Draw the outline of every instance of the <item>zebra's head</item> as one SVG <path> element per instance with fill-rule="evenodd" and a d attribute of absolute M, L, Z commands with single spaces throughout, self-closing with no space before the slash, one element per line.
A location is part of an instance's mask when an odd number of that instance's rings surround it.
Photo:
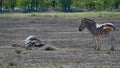
<path fill-rule="evenodd" d="M 94 21 L 86 18 L 83 18 L 81 21 L 81 23 L 79 27 L 79 31 L 85 30 L 84 29 L 89 27 L 93 25 L 94 24 L 96 24 Z"/>

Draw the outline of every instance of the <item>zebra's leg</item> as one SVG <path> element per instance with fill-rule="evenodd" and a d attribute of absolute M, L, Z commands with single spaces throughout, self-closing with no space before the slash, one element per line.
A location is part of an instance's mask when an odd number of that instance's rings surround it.
<path fill-rule="evenodd" d="M 110 37 L 109 41 L 110 39 L 110 50 L 114 51 L 115 50 L 114 47 L 115 42 L 115 38 L 113 34 L 111 34 Z"/>
<path fill-rule="evenodd" d="M 96 46 L 95 47 L 96 50 L 100 50 L 98 42 L 98 40 L 99 42 L 98 37 L 95 37 Z"/>

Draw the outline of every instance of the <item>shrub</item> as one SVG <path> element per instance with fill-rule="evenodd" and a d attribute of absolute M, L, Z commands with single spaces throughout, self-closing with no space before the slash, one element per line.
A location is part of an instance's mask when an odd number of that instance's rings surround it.
<path fill-rule="evenodd" d="M 1 62 L 0 64 L 0 68 L 4 68 L 4 66 Z"/>
<path fill-rule="evenodd" d="M 102 65 L 95 65 L 91 68 L 103 68 Z"/>
<path fill-rule="evenodd" d="M 42 49 L 46 51 L 50 51 L 57 50 L 55 49 L 57 48 L 52 45 L 48 44 L 44 46 L 43 47 Z"/>
<path fill-rule="evenodd" d="M 21 54 L 22 50 L 18 49 L 15 49 L 15 51 L 17 54 Z"/>
<path fill-rule="evenodd" d="M 17 63 L 11 62 L 7 64 L 10 66 L 17 66 Z"/>

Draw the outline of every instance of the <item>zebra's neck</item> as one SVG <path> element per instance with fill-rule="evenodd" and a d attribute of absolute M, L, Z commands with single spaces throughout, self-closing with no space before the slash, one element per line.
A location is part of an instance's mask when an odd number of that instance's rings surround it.
<path fill-rule="evenodd" d="M 97 24 L 95 23 L 93 24 L 91 24 L 87 25 L 87 29 L 93 34 L 96 34 L 97 32 Z"/>

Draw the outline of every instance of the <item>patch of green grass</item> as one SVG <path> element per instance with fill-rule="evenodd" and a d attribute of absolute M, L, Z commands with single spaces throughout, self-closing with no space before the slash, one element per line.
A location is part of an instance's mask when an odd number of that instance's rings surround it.
<path fill-rule="evenodd" d="M 56 68 L 52 65 L 47 65 L 46 68 Z"/>
<path fill-rule="evenodd" d="M 28 50 L 32 50 L 34 48 L 30 47 L 26 47 L 25 49 Z"/>
<path fill-rule="evenodd" d="M 4 68 L 4 67 L 3 63 L 0 63 L 0 68 Z"/>
<path fill-rule="evenodd" d="M 13 62 L 8 63 L 9 66 L 17 66 L 17 63 Z"/>
<path fill-rule="evenodd" d="M 61 65 L 55 66 L 51 64 L 49 65 L 47 65 L 46 68 L 65 68 Z"/>
<path fill-rule="evenodd" d="M 120 13 L 118 12 L 100 12 L 102 13 L 98 13 L 100 17 L 113 18 L 120 18 Z"/>
<path fill-rule="evenodd" d="M 103 68 L 103 66 L 101 65 L 93 65 L 93 67 L 91 68 Z"/>
<path fill-rule="evenodd" d="M 43 49 L 41 50 L 49 51 L 53 51 L 57 49 L 56 47 L 51 44 L 47 44 L 41 48 Z"/>
<path fill-rule="evenodd" d="M 26 50 L 35 50 L 40 48 L 44 46 L 45 45 L 41 46 L 37 46 L 25 47 Z"/>
<path fill-rule="evenodd" d="M 58 66 L 56 67 L 58 68 L 65 68 L 61 65 L 60 65 Z"/>
<path fill-rule="evenodd" d="M 15 49 L 15 51 L 17 54 L 21 54 L 22 50 L 18 49 Z"/>
<path fill-rule="evenodd" d="M 68 18 L 81 18 L 88 17 L 92 18 L 90 17 L 95 18 L 100 17 L 113 18 L 120 18 L 120 12 L 82 12 L 80 13 L 25 13 L 27 14 L 23 13 L 19 13 L 5 14 L 0 14 L 0 18 L 14 18 L 18 17 L 16 18 L 23 17 L 55 17 Z"/>

